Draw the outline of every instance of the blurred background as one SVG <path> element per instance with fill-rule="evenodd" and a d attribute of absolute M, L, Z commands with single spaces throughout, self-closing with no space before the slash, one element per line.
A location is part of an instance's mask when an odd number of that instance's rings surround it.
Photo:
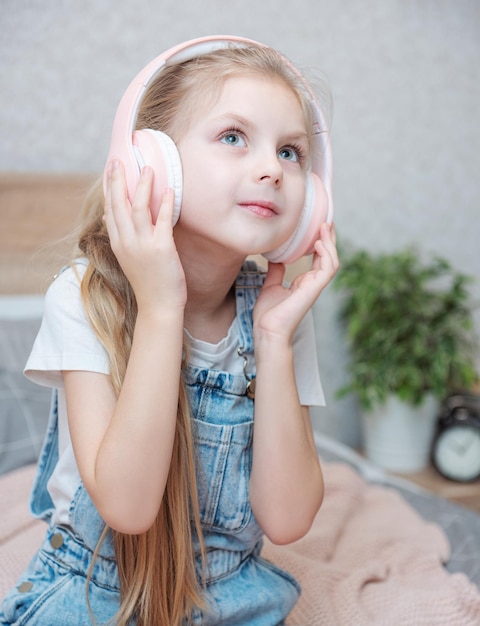
<path fill-rule="evenodd" d="M 171 46 L 188 39 L 211 34 L 232 34 L 253 38 L 279 49 L 310 77 L 325 80 L 332 92 L 335 222 L 342 243 L 379 253 L 415 245 L 421 255 L 441 254 L 457 269 L 475 277 L 471 287 L 472 300 L 480 303 L 480 162 L 480 3 L 475 0 L 305 0 L 286 3 L 270 0 L 204 0 L 188 3 L 177 0 L 85 0 L 78 2 L 59 0 L 1 0 L 0 77 L 2 103 L 0 115 L 0 172 L 101 173 L 107 153 L 112 121 L 119 99 L 131 79 L 147 62 Z M 353 396 L 338 400 L 334 393 L 344 383 L 347 351 L 337 320 L 338 297 L 330 286 L 315 305 L 319 360 L 328 406 L 314 412 L 315 427 L 356 448 L 360 440 L 358 409 Z M 480 334 L 480 310 L 475 310 L 475 324 Z"/>

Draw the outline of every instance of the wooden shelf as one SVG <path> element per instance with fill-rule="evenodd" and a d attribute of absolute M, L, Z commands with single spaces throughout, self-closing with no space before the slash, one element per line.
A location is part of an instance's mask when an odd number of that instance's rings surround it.
<path fill-rule="evenodd" d="M 78 222 L 86 192 L 97 177 L 92 174 L 36 173 L 18 173 L 0 172 L 0 294 L 35 294 L 44 292 L 63 261 L 61 255 L 65 254 L 65 261 L 71 258 L 70 244 L 60 241 L 71 232 Z"/>
<path fill-rule="evenodd" d="M 420 486 L 440 496 L 469 508 L 480 513 L 480 480 L 470 483 L 463 483 L 449 480 L 444 478 L 437 472 L 433 466 L 430 466 L 425 469 L 417 473 L 401 474 L 395 474 Z"/>

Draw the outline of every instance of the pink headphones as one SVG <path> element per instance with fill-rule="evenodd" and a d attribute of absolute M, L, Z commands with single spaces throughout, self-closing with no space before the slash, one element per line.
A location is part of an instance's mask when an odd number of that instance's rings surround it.
<path fill-rule="evenodd" d="M 128 195 L 132 198 L 138 183 L 141 168 L 147 164 L 153 167 L 155 173 L 151 204 L 153 214 L 157 215 L 165 187 L 172 187 L 175 192 L 174 225 L 179 217 L 182 199 L 182 168 L 179 153 L 172 139 L 163 132 L 150 129 L 134 130 L 139 107 L 146 91 L 154 79 L 163 68 L 230 46 L 244 47 L 249 45 L 266 46 L 255 41 L 235 36 L 212 36 L 187 41 L 168 50 L 151 61 L 132 81 L 122 97 L 115 116 L 107 163 L 114 159 L 121 160 L 125 166 Z M 328 129 L 322 111 L 308 85 L 295 67 L 285 58 L 285 63 L 301 78 L 312 106 L 315 153 L 313 157 L 312 169 L 307 178 L 305 205 L 295 232 L 282 246 L 263 255 L 272 262 L 291 263 L 303 256 L 312 252 L 314 243 L 317 239 L 321 223 L 331 222 L 333 213 L 331 182 L 332 159 Z M 107 178 L 104 173 L 104 186 Z"/>

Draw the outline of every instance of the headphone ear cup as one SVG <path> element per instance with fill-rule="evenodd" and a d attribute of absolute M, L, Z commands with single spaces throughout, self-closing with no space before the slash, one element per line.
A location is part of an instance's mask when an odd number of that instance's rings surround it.
<path fill-rule="evenodd" d="M 139 170 L 136 178 L 126 174 L 129 199 L 133 199 L 141 168 L 148 164 L 154 171 L 154 178 L 150 205 L 153 221 L 155 222 L 159 211 L 163 195 L 167 187 L 173 188 L 175 197 L 174 201 L 173 226 L 178 221 L 182 199 L 182 167 L 179 153 L 175 144 L 171 138 L 163 132 L 150 129 L 144 129 L 133 132 L 133 149 Z"/>
<path fill-rule="evenodd" d="M 329 199 L 324 184 L 318 175 L 310 173 L 306 182 L 306 186 L 305 203 L 297 226 L 294 232 L 286 242 L 274 250 L 263 254 L 266 259 L 274 263 L 292 263 L 300 258 L 313 252 L 314 245 L 319 236 L 321 224 L 327 221 L 331 218 L 329 208 Z"/>

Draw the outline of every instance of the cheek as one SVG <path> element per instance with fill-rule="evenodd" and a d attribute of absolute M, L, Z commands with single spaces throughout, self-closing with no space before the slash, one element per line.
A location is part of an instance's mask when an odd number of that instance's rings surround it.
<path fill-rule="evenodd" d="M 205 198 L 210 197 L 215 186 L 210 183 L 210 177 L 208 177 L 208 173 L 201 166 L 197 168 L 188 170 L 183 175 L 183 193 L 184 201 L 188 200 L 189 204 L 193 203 L 202 204 Z"/>
<path fill-rule="evenodd" d="M 215 203 L 224 198 L 231 190 L 231 175 L 229 178 L 229 171 L 224 167 L 224 163 L 205 159 L 195 159 L 194 161 L 186 159 L 183 164 L 183 198 L 182 205 L 188 202 L 189 206 L 195 206 L 202 208 Z"/>
<path fill-rule="evenodd" d="M 182 200 L 180 218 L 184 225 L 195 227 L 202 223 L 205 224 L 210 221 L 215 200 L 218 193 L 217 186 L 211 183 L 207 173 L 201 166 L 198 168 L 188 169 L 183 176 Z"/>

